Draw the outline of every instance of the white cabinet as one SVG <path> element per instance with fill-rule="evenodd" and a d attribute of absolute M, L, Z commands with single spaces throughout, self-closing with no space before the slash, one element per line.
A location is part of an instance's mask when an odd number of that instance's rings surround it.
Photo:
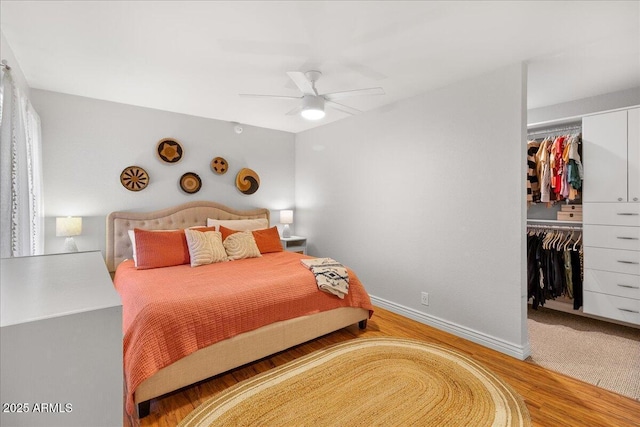
<path fill-rule="evenodd" d="M 640 227 L 627 227 L 600 225 L 586 224 L 583 226 L 584 240 L 584 246 L 599 248 L 605 248 L 620 249 L 634 251 L 640 251 Z"/>
<path fill-rule="evenodd" d="M 640 204 L 636 203 L 588 203 L 583 205 L 583 224 L 590 224 L 626 226 L 640 227 Z"/>
<path fill-rule="evenodd" d="M 629 184 L 628 193 L 629 195 L 628 200 L 632 202 L 640 202 L 640 108 L 636 108 L 628 111 L 628 186 Z"/>
<path fill-rule="evenodd" d="M 617 320 L 633 324 L 640 324 L 640 300 L 620 297 L 612 295 L 589 292 L 585 292 L 583 300 L 585 307 L 589 306 L 592 309 L 587 313 L 603 317 Z"/>
<path fill-rule="evenodd" d="M 584 272 L 583 311 L 586 313 L 636 324 L 640 323 L 640 108 L 625 111 L 618 111 L 583 118 L 583 156 L 584 176 L 583 205 Z"/>
<path fill-rule="evenodd" d="M 613 248 L 601 248 L 584 246 L 584 250 L 585 268 L 612 272 L 616 272 L 636 275 L 640 275 L 640 251 L 612 249 Z"/>
<path fill-rule="evenodd" d="M 640 251 L 595 248 L 584 246 L 584 253 L 583 313 L 589 314 L 636 324 L 640 324 Z"/>
<path fill-rule="evenodd" d="M 616 296 L 623 297 L 640 301 L 640 276 L 636 275 L 589 269 L 585 273 L 585 278 L 584 289 L 591 292 Z"/>
<path fill-rule="evenodd" d="M 1 375 L 0 394 L 3 410 L 0 414 L 0 426 L 110 426 L 123 425 L 123 385 L 122 308 L 119 296 L 114 288 L 101 253 L 97 251 L 43 256 L 1 259 L 0 359 Z"/>
<path fill-rule="evenodd" d="M 626 110 L 590 116 L 583 118 L 583 162 L 585 174 L 584 179 L 583 202 L 640 202 L 640 108 Z"/>

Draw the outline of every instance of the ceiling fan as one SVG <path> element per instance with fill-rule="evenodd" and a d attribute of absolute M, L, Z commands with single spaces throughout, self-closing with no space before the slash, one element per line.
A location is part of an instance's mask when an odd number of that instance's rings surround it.
<path fill-rule="evenodd" d="M 306 72 L 287 72 L 287 74 L 304 95 L 298 97 L 292 96 L 250 94 L 239 94 L 243 97 L 287 99 L 295 99 L 302 100 L 301 104 L 287 113 L 287 115 L 292 115 L 300 113 L 303 117 L 309 120 L 319 120 L 325 116 L 324 106 L 353 115 L 361 111 L 334 101 L 351 96 L 374 95 L 385 95 L 384 90 L 380 87 L 360 89 L 322 94 L 318 93 L 315 84 L 322 75 L 320 71 L 311 70 Z"/>

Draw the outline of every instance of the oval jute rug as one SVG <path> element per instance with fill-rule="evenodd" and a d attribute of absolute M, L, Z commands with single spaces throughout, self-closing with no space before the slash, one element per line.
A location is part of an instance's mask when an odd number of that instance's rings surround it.
<path fill-rule="evenodd" d="M 362 338 L 334 345 L 297 359 L 246 380 L 233 386 L 199 406 L 180 423 L 179 427 L 230 426 L 367 426 L 381 425 L 406 426 L 530 426 L 531 422 L 528 411 L 521 397 L 497 376 L 469 357 L 447 348 L 414 340 L 394 338 Z"/>

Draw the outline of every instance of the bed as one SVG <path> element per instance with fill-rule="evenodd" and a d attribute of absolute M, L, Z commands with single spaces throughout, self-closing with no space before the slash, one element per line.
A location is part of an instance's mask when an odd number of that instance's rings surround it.
<path fill-rule="evenodd" d="M 269 209 L 236 210 L 214 202 L 200 201 L 152 212 L 113 212 L 107 216 L 106 264 L 110 272 L 115 272 L 114 283 L 123 300 L 123 316 L 125 363 L 125 382 L 127 386 L 127 412 L 143 417 L 149 414 L 152 399 L 342 328 L 355 324 L 364 329 L 373 311 L 369 297 L 353 271 L 349 270 L 349 294 L 342 299 L 312 287 L 307 283 L 309 277 L 315 287 L 313 274 L 301 266 L 300 260 L 307 256 L 288 252 L 266 253 L 259 257 L 192 267 L 188 264 L 142 270 L 135 267 L 132 259 L 133 252 L 129 229 L 172 230 L 206 226 L 208 220 L 261 220 L 269 226 Z M 171 335 L 153 330 L 155 323 L 165 323 L 172 330 Z M 299 299 L 292 303 L 282 300 L 281 294 Z"/>

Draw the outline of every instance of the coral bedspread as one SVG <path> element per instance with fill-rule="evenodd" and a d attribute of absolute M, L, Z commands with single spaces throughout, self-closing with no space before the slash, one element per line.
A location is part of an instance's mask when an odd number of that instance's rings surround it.
<path fill-rule="evenodd" d="M 124 366 L 127 388 L 127 412 L 132 413 L 134 407 L 133 394 L 138 385 L 164 367 L 200 349 L 225 339 L 275 322 L 347 306 L 364 308 L 373 311 L 369 296 L 353 271 L 349 270 L 350 284 L 349 294 L 343 299 L 318 290 L 313 273 L 299 263 L 305 256 L 289 252 L 266 253 L 261 257 L 206 265 L 193 268 L 186 265 L 137 271 L 132 260 L 123 261 L 117 269 L 114 282 L 123 302 Z"/>

